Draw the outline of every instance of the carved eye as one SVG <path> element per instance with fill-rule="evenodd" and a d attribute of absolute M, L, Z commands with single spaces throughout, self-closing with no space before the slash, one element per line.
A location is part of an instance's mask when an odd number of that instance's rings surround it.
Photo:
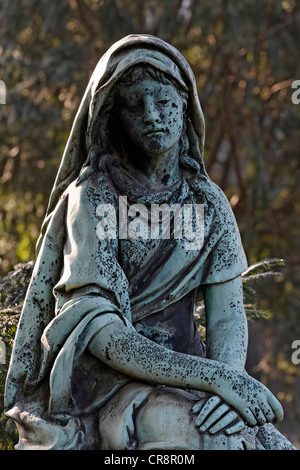
<path fill-rule="evenodd" d="M 133 103 L 129 105 L 127 105 L 127 108 L 128 110 L 133 112 L 134 111 L 139 110 L 142 106 L 143 105 L 139 102 L 135 103 Z"/>
<path fill-rule="evenodd" d="M 130 112 L 134 112 L 138 110 L 143 107 L 143 103 L 141 99 L 137 96 L 130 96 L 125 100 L 124 101 L 124 107 Z"/>
<path fill-rule="evenodd" d="M 158 103 L 159 104 L 163 106 L 167 105 L 168 104 L 170 100 L 159 100 Z"/>

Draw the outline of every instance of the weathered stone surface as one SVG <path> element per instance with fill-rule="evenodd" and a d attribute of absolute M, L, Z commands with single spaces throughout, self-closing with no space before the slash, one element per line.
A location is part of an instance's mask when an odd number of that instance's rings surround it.
<path fill-rule="evenodd" d="M 282 406 L 270 391 L 244 371 L 247 347 L 247 324 L 244 310 L 242 276 L 247 264 L 236 221 L 225 195 L 209 178 L 204 167 L 204 121 L 192 70 L 178 51 L 160 39 L 144 35 L 131 35 L 115 44 L 100 61 L 92 77 L 76 117 L 51 196 L 47 215 L 38 245 L 38 256 L 19 323 L 6 384 L 6 415 L 16 421 L 20 436 L 17 449 L 115 449 L 290 449 L 294 447 L 270 424 L 283 418 Z M 195 304 L 201 300 L 205 303 L 206 321 L 206 339 L 200 337 L 194 318 Z M 163 213 L 161 222 L 157 216 L 148 222 L 158 204 Z"/>

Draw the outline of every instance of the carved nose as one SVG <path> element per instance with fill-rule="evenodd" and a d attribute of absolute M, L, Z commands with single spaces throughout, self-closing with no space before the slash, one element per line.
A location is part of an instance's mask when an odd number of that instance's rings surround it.
<path fill-rule="evenodd" d="M 146 99 L 144 105 L 144 121 L 146 124 L 150 124 L 155 123 L 160 121 L 159 111 L 156 109 L 155 104 L 152 99 Z"/>

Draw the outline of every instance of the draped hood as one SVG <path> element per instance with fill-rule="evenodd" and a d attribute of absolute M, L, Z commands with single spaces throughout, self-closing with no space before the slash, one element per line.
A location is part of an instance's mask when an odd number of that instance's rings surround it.
<path fill-rule="evenodd" d="M 101 109 L 106 98 L 114 85 L 124 72 L 134 65 L 141 64 L 150 65 L 167 74 L 177 81 L 180 86 L 188 92 L 192 131 L 190 135 L 190 147 L 192 151 L 192 156 L 200 165 L 203 174 L 206 174 L 204 163 L 205 122 L 198 95 L 195 77 L 190 66 L 184 57 L 176 48 L 157 37 L 140 34 L 132 34 L 120 40 L 111 46 L 99 61 L 91 77 L 75 118 L 51 194 L 45 220 L 42 228 L 42 232 L 37 245 L 38 251 L 47 226 L 60 197 L 71 182 L 76 180 L 87 157 L 88 150 L 91 144 L 91 137 L 96 119 L 101 118 Z"/>

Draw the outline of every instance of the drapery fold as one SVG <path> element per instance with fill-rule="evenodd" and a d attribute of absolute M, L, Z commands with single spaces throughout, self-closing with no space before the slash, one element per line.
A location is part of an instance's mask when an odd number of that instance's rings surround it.
<path fill-rule="evenodd" d="M 38 254 L 32 278 L 25 301 L 16 337 L 6 384 L 5 407 L 7 415 L 16 420 L 20 430 L 20 449 L 26 440 L 26 432 L 32 425 L 33 441 L 37 429 L 44 429 L 44 436 L 49 432 L 49 442 L 44 438 L 44 447 L 77 448 L 90 433 L 81 436 L 87 412 L 93 412 L 111 398 L 129 379 L 93 358 L 86 351 L 89 341 L 103 325 L 103 321 L 121 321 L 128 327 L 177 302 L 190 292 L 206 284 L 224 282 L 241 274 L 246 269 L 247 264 L 236 222 L 229 204 L 223 192 L 211 182 L 206 173 L 203 160 L 204 134 L 204 121 L 193 73 L 181 54 L 163 41 L 149 36 L 131 35 L 112 47 L 100 61 L 91 79 L 76 116 L 51 195 L 49 205 L 37 247 Z M 190 115 L 188 124 L 189 154 L 186 158 L 194 159 L 200 172 L 191 176 L 186 168 L 182 169 L 179 183 L 162 194 L 154 194 L 157 203 L 204 204 L 203 232 L 204 242 L 199 250 L 187 250 L 183 240 L 168 240 L 98 239 L 97 230 L 99 220 L 97 208 L 102 204 L 109 204 L 118 211 L 118 197 L 126 194 L 128 179 L 121 167 L 113 167 L 112 173 L 95 170 L 87 178 L 78 179 L 86 161 L 96 120 L 102 119 L 101 110 L 109 93 L 123 72 L 137 64 L 152 65 L 168 74 L 188 91 Z M 128 204 L 140 203 L 149 208 L 153 201 L 153 194 L 143 193 L 143 188 L 137 187 L 133 200 L 128 193 Z"/>

